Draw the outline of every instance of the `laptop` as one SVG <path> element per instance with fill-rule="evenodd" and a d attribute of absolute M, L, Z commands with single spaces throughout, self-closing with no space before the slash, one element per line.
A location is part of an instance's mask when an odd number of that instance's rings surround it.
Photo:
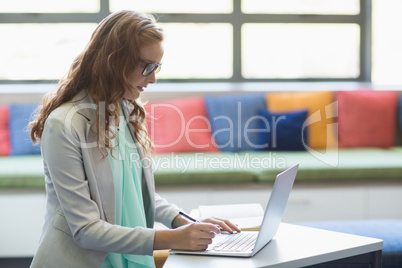
<path fill-rule="evenodd" d="M 253 256 L 272 240 L 276 234 L 282 218 L 298 169 L 299 163 L 277 175 L 264 215 L 259 231 L 244 231 L 234 234 L 220 234 L 215 237 L 212 242 L 205 251 L 195 251 L 173 250 L 170 253 L 177 254 L 206 255 L 211 256 L 252 257 Z"/>

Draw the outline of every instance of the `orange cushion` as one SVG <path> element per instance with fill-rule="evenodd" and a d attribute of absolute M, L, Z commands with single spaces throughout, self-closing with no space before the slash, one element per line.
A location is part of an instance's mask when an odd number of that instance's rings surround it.
<path fill-rule="evenodd" d="M 308 144 L 312 149 L 331 148 L 337 146 L 336 132 L 334 128 L 335 124 L 334 112 L 333 110 L 334 94 L 330 92 L 276 92 L 274 93 L 268 93 L 266 96 L 267 108 L 272 112 L 289 112 L 297 110 L 308 110 L 308 120 L 307 125 L 309 133 L 308 140 Z M 314 117 L 310 117 L 313 115 L 314 113 Z"/>
<path fill-rule="evenodd" d="M 396 119 L 398 95 L 396 92 L 370 91 L 339 91 L 337 94 L 339 109 L 339 147 L 381 147 L 386 148 L 394 145 L 395 141 Z"/>
<path fill-rule="evenodd" d="M 214 152 L 219 150 L 213 145 L 211 125 L 207 116 L 205 104 L 203 98 L 184 98 L 182 99 L 170 100 L 148 103 L 145 107 L 148 113 L 148 129 L 151 139 L 154 144 L 154 153 L 160 153 L 183 152 Z"/>

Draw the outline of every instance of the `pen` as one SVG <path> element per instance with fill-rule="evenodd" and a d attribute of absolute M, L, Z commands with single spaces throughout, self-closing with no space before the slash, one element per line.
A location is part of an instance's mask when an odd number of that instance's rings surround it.
<path fill-rule="evenodd" d="M 200 223 L 199 222 L 199 221 L 190 216 L 184 212 L 180 211 L 179 214 L 194 222 Z"/>
<path fill-rule="evenodd" d="M 199 223 L 201 222 L 197 220 L 192 217 L 184 212 L 180 211 L 179 214 L 194 222 Z M 237 234 L 237 231 L 232 231 L 232 234 Z M 222 232 L 229 233 L 231 232 L 224 231 Z M 216 227 L 220 228 L 222 227 L 218 226 Z"/>

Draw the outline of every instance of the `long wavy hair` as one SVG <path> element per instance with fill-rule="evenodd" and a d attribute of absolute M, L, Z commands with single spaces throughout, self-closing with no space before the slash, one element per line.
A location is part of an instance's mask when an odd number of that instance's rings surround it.
<path fill-rule="evenodd" d="M 105 153 L 105 147 L 114 150 L 111 140 L 116 135 L 105 118 L 112 118 L 118 114 L 120 110 L 115 107 L 120 107 L 125 89 L 134 89 L 135 86 L 130 83 L 129 78 L 135 67 L 140 65 L 140 50 L 142 46 L 163 41 L 164 36 L 162 28 L 158 27 L 154 18 L 149 15 L 133 11 L 124 10 L 112 14 L 101 21 L 93 33 L 90 40 L 85 49 L 74 61 L 65 77 L 60 80 L 57 92 L 44 97 L 42 105 L 38 107 L 35 118 L 29 125 L 31 138 L 34 143 L 41 139 L 45 123 L 51 112 L 60 106 L 73 100 L 76 95 L 83 90 L 87 90 L 97 107 L 96 129 L 99 148 Z M 140 99 L 130 101 L 131 112 L 129 121 L 135 129 L 134 136 L 148 154 L 151 150 L 152 144 L 148 135 L 146 124 L 146 112 Z M 100 103 L 104 104 L 105 111 L 99 111 Z M 100 128 L 100 120 L 105 120 L 102 124 L 105 128 Z M 104 143 L 99 142 L 104 139 Z"/>

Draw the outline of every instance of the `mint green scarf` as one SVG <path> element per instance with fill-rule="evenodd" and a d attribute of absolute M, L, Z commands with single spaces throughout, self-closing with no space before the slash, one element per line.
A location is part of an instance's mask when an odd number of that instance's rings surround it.
<path fill-rule="evenodd" d="M 138 152 L 132 137 L 127 123 L 125 119 L 123 111 L 121 109 L 119 127 L 114 129 L 117 135 L 119 142 L 116 150 L 113 150 L 113 156 L 109 153 L 109 157 L 113 173 L 115 184 L 116 206 L 116 224 L 127 227 L 146 227 L 146 221 L 141 187 L 142 173 L 142 167 Z M 112 267 L 115 268 L 122 268 L 155 267 L 154 258 L 148 255 L 137 255 L 109 253 L 100 268 Z M 132 243 L 140 243 L 143 241 L 132 241 Z"/>

